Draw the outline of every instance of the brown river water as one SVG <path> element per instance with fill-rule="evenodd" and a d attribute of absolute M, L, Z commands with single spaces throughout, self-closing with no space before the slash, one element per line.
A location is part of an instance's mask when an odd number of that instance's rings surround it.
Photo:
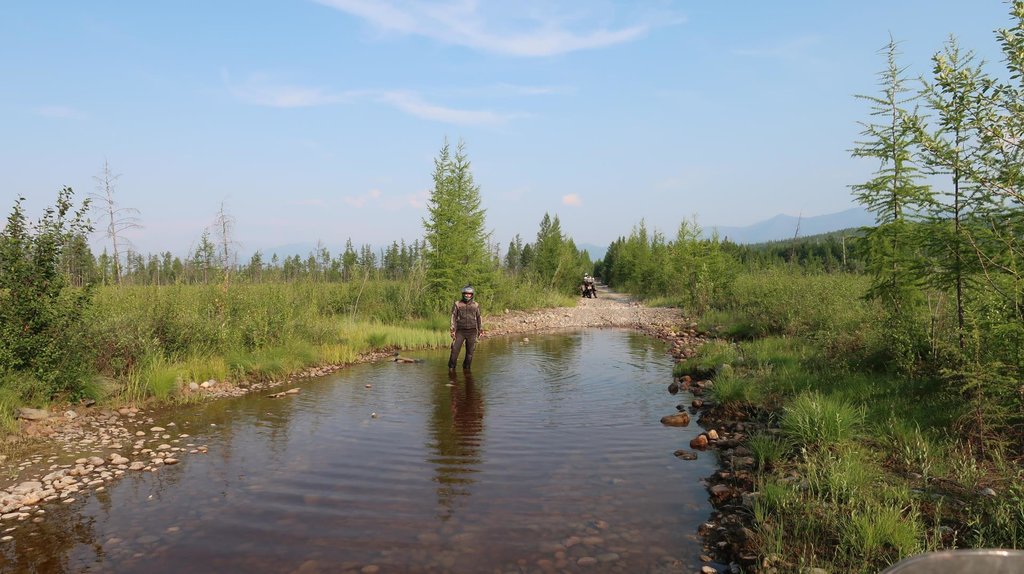
<path fill-rule="evenodd" d="M 701 479 L 715 471 L 714 454 L 706 453 L 690 463 L 675 458 L 673 452 L 686 446 L 700 428 L 663 427 L 658 420 L 692 398 L 668 393 L 672 363 L 663 342 L 624 330 L 590 330 L 539 336 L 486 339 L 478 345 L 472 372 L 447 373 L 447 349 L 403 354 L 424 360 L 414 364 L 388 362 L 358 365 L 304 384 L 300 394 L 279 399 L 251 396 L 154 414 L 156 424 L 173 422 L 196 443 L 209 445 L 209 454 L 186 456 L 179 464 L 151 473 L 131 473 L 102 491 L 86 494 L 70 505 L 46 505 L 45 521 L 17 528 L 14 540 L 0 545 L 0 572 L 125 572 L 366 573 L 379 572 L 699 572 L 701 544 L 696 532 L 711 510 Z"/>

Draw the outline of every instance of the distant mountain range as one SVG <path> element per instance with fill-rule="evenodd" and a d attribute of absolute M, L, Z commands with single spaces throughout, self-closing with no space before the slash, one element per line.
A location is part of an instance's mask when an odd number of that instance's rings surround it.
<path fill-rule="evenodd" d="M 843 229 L 874 225 L 874 216 L 862 208 L 856 207 L 837 213 L 807 217 L 784 215 L 780 214 L 766 220 L 743 227 L 727 226 L 710 226 L 705 229 L 705 235 L 717 232 L 720 239 L 728 239 L 735 243 L 754 243 L 790 239 L 831 232 Z"/>

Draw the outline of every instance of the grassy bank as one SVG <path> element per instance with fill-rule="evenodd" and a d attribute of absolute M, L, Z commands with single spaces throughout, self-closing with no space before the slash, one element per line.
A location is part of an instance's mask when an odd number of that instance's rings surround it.
<path fill-rule="evenodd" d="M 183 400 L 190 395 L 178 393 L 184 384 L 212 379 L 233 382 L 278 379 L 312 366 L 353 362 L 359 355 L 375 351 L 440 347 L 449 344 L 448 317 L 443 312 L 425 316 L 417 311 L 418 287 L 405 282 L 374 280 L 344 283 L 309 282 L 217 285 L 183 285 L 97 288 L 88 312 L 84 339 L 95 372 L 86 386 L 86 395 L 109 404 Z M 525 281 L 479 295 L 485 315 L 510 310 L 575 304 L 573 298 L 554 294 Z M 7 376 L 0 385 L 0 427 L 8 431 L 17 428 L 13 416 L 21 405 L 44 406 L 47 398 L 31 376 Z"/>
<path fill-rule="evenodd" d="M 1021 547 L 1024 543 L 1024 480 L 1017 460 L 1021 444 L 1014 417 L 997 413 L 1020 408 L 1019 402 L 994 409 L 978 405 L 984 393 L 931 362 L 907 371 L 899 369 L 900 332 L 877 303 L 866 300 L 867 278 L 851 275 L 807 275 L 787 270 L 748 272 L 738 277 L 733 295 L 703 317 L 704 329 L 720 334 L 721 340 L 705 346 L 698 356 L 676 366 L 677 374 L 694 373 L 712 375 L 713 419 L 757 422 L 743 444 L 757 463 L 752 478 L 755 494 L 745 498 L 753 536 L 751 541 L 763 569 L 794 572 L 821 566 L 830 572 L 875 572 L 902 558 L 924 551 L 962 547 Z"/>

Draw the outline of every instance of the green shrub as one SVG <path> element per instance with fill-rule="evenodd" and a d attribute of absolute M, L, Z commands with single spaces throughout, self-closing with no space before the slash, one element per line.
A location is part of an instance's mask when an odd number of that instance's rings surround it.
<path fill-rule="evenodd" d="M 46 208 L 41 218 L 33 224 L 28 221 L 22 205 L 24 198 L 18 198 L 0 235 L 0 366 L 7 372 L 29 375 L 45 388 L 43 392 L 50 397 L 61 395 L 76 398 L 83 396 L 84 383 L 93 373 L 91 348 L 87 343 L 84 317 L 92 299 L 91 288 L 71 286 L 64 262 L 72 262 L 76 242 L 81 243 L 92 230 L 87 218 L 88 200 L 77 210 L 73 204 L 73 191 L 65 186 L 58 195 L 55 206 Z"/>

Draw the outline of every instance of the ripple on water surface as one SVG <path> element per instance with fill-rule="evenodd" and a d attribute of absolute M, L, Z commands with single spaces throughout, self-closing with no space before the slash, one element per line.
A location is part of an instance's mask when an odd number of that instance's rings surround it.
<path fill-rule="evenodd" d="M 210 445 L 210 454 L 187 457 L 181 464 L 152 473 L 135 474 L 101 492 L 54 511 L 43 524 L 19 527 L 12 542 L 1 546 L 5 572 L 178 572 L 182 571 L 263 572 L 379 572 L 476 572 L 542 570 L 631 572 L 692 571 L 701 548 L 695 532 L 710 510 L 700 479 L 714 471 L 711 455 L 686 463 L 673 456 L 698 430 L 663 427 L 658 420 L 689 397 L 666 393 L 672 366 L 662 343 L 624 330 L 596 330 L 530 338 L 486 339 L 479 344 L 472 372 L 447 373 L 445 350 L 417 353 L 424 363 L 359 365 L 305 385 L 301 394 L 278 400 L 252 396 L 162 415 L 158 423 L 176 420 L 192 432 L 192 442 Z"/>

